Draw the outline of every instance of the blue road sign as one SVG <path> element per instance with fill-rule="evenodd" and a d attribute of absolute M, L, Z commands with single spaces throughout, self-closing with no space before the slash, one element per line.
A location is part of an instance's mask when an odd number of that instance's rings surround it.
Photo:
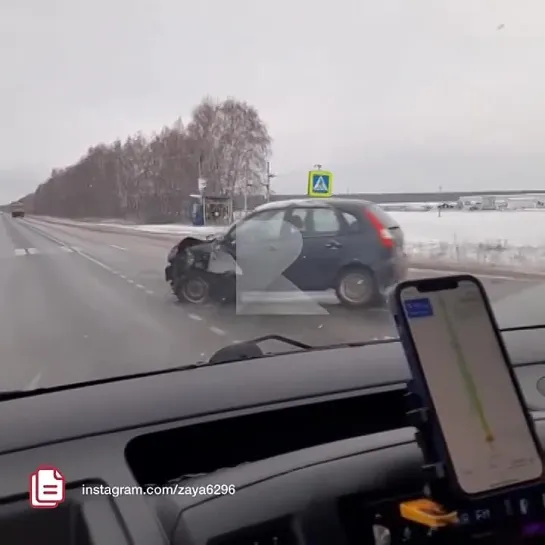
<path fill-rule="evenodd" d="M 315 170 L 313 171 L 309 171 L 307 192 L 310 197 L 330 197 L 333 192 L 333 174 L 329 171 Z"/>

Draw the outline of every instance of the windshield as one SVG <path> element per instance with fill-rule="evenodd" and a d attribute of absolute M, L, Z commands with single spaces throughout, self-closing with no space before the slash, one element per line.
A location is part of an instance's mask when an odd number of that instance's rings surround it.
<path fill-rule="evenodd" d="M 483 280 L 502 326 L 545 323 L 545 239 L 544 78 L 540 67 L 545 45 L 543 2 L 440 0 L 430 2 L 343 0 L 339 2 L 251 3 L 243 0 L 190 2 L 50 1 L 46 3 L 9 1 L 0 7 L 3 78 L 1 89 L 0 220 L 0 389 L 38 388 L 154 370 L 205 361 L 227 344 L 277 334 L 314 346 L 385 339 L 396 335 L 384 298 L 400 279 L 472 271 Z M 178 253 L 178 243 L 189 236 L 201 251 Z M 232 272 L 245 291 L 232 297 Z"/>

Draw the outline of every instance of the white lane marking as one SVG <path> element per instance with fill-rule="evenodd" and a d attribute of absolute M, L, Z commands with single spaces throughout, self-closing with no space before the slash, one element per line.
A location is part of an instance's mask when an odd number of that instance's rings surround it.
<path fill-rule="evenodd" d="M 127 249 L 123 247 L 113 244 L 110 245 L 110 246 L 115 249 L 117 249 L 123 251 L 127 251 Z"/>
<path fill-rule="evenodd" d="M 113 274 L 125 279 L 129 284 L 134 284 L 134 281 L 125 277 L 104 263 L 92 257 L 78 249 L 73 247 L 74 252 L 86 259 L 92 262 Z M 209 330 L 216 334 L 220 336 L 225 336 L 227 333 L 222 329 L 218 328 L 214 326 L 210 326 Z M 204 319 L 198 315 L 192 314 L 187 314 L 190 318 L 196 321 L 201 321 Z M 52 240 L 62 246 L 63 243 L 54 239 L 53 237 L 48 237 Z M 41 375 L 37 378 L 33 379 L 37 382 L 41 379 Z M 153 294 L 152 290 L 146 290 L 147 293 Z M 45 235 L 47 239 L 48 235 Z"/>
<path fill-rule="evenodd" d="M 86 259 L 94 263 L 104 269 L 113 274 L 115 274 L 115 272 L 112 268 L 98 260 L 79 250 L 74 249 L 77 254 Z"/>
<path fill-rule="evenodd" d="M 239 344 L 243 341 L 238 340 L 234 340 L 233 339 L 232 344 Z"/>
<path fill-rule="evenodd" d="M 130 284 L 134 284 L 134 281 L 125 277 L 104 263 L 93 257 L 89 255 L 77 248 L 73 248 L 74 252 L 87 260 L 92 262 L 111 273 L 124 279 Z M 58 244 L 64 247 L 64 243 L 48 233 L 47 234 L 40 230 L 40 234 Z"/>
<path fill-rule="evenodd" d="M 35 232 L 47 239 L 55 243 L 60 246 L 61 251 L 66 251 L 64 252 L 70 253 L 75 252 L 84 257 L 81 251 L 76 248 L 69 248 L 66 243 L 62 241 L 56 237 L 50 234 L 45 232 L 38 228 L 34 228 L 34 232 Z M 29 253 L 34 253 L 30 251 L 29 248 Z"/>
<path fill-rule="evenodd" d="M 100 261 L 90 256 L 77 248 L 67 249 L 76 253 L 82 257 L 92 262 L 111 273 L 125 280 L 130 284 L 135 284 L 134 280 L 130 279 L 123 275 L 119 272 Z M 136 287 L 145 290 L 147 294 L 153 295 L 154 292 L 150 290 L 146 290 L 145 286 L 136 283 Z M 57 242 L 62 245 L 61 241 Z M 62 248 L 66 248 L 65 246 L 61 246 Z M 53 240 L 53 237 L 49 237 Z"/>
<path fill-rule="evenodd" d="M 31 390 L 35 389 L 38 385 L 38 384 L 42 377 L 42 373 L 40 371 L 38 374 L 34 376 L 32 380 L 22 389 L 27 390 Z"/>
<path fill-rule="evenodd" d="M 32 255 L 45 254 L 49 254 L 56 253 L 54 249 L 41 252 L 39 249 L 33 248 L 18 248 L 14 250 L 15 256 Z M 75 251 L 73 249 L 65 246 L 61 246 L 59 250 L 66 253 L 71 253 Z"/>

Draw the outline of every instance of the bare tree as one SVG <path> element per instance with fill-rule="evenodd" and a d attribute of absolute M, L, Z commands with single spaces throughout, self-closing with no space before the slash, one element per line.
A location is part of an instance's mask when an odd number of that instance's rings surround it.
<path fill-rule="evenodd" d="M 227 194 L 240 193 L 247 187 L 261 188 L 265 173 L 267 160 L 270 154 L 271 140 L 266 127 L 259 117 L 257 110 L 246 103 L 230 99 L 220 103 L 215 103 L 208 97 L 193 111 L 193 120 L 188 126 L 189 137 L 196 143 L 195 147 L 203 158 L 203 175 L 212 185 L 214 191 Z"/>
<path fill-rule="evenodd" d="M 150 138 L 139 133 L 129 137 L 123 142 L 118 140 L 109 145 L 99 144 L 91 147 L 79 161 L 65 168 L 54 168 L 46 182 L 39 185 L 35 192 L 21 199 L 30 213 L 73 218 L 125 218 L 141 221 L 163 221 L 183 219 L 189 196 L 196 192 L 199 169 L 209 183 L 209 190 L 219 194 L 235 194 L 251 188 L 249 192 L 258 193 L 262 191 L 267 159 L 270 155 L 271 138 L 256 109 L 246 103 L 231 99 L 219 102 L 206 97 L 196 109 L 186 127 L 180 118 Z"/>

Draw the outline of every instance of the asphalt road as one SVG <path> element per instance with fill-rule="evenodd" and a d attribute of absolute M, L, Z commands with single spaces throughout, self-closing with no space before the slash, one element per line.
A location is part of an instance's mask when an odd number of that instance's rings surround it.
<path fill-rule="evenodd" d="M 164 280 L 164 269 L 167 251 L 174 245 L 173 237 L 100 231 L 85 227 L 57 224 L 35 219 L 14 219 L 2 213 L 0 223 L 0 390 L 48 386 L 187 364 L 206 359 L 226 344 L 269 334 L 280 334 L 314 345 L 321 345 L 388 337 L 395 334 L 387 311 L 382 309 L 354 312 L 334 304 L 327 305 L 323 315 L 236 315 L 231 308 L 189 307 L 178 303 Z M 528 287 L 531 281 L 482 277 L 494 302 Z M 412 270 L 412 276 L 430 276 L 438 273 Z M 298 306 L 292 302 L 291 307 L 284 306 L 285 313 Z"/>

